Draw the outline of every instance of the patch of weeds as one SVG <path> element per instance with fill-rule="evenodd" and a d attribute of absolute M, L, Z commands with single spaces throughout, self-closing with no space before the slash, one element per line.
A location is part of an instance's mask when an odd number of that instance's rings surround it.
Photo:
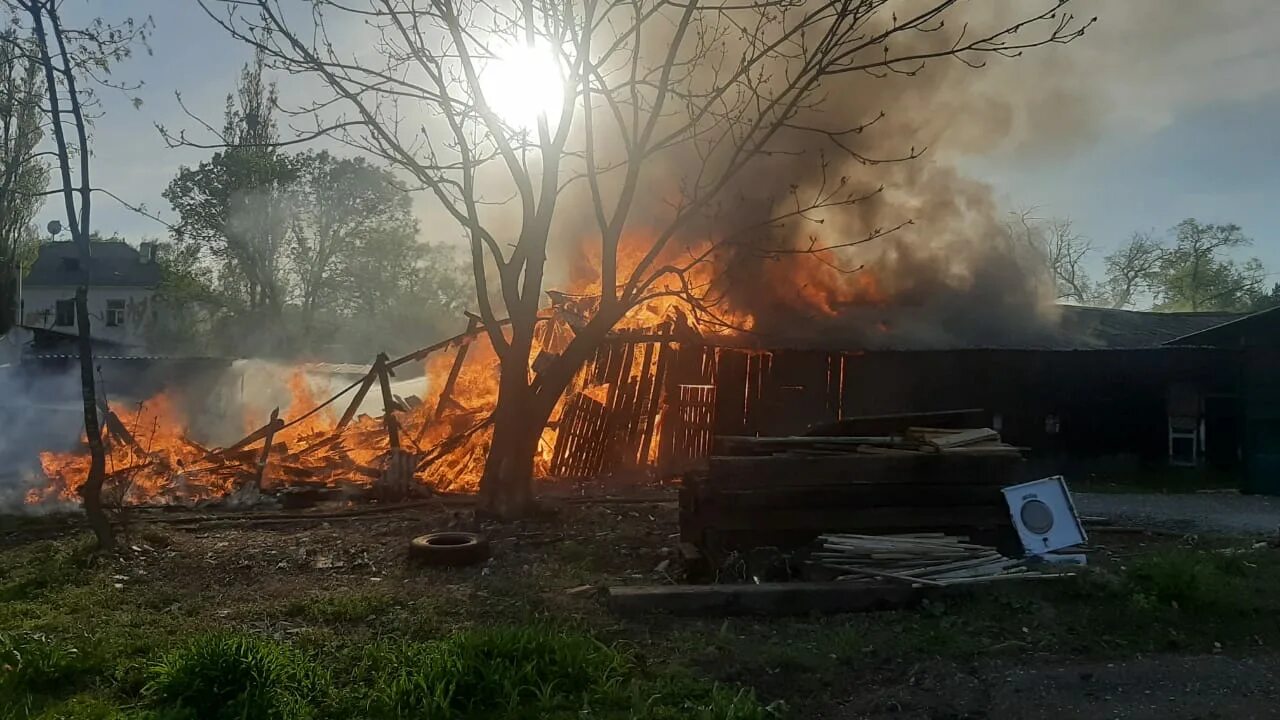
<path fill-rule="evenodd" d="M 1143 610 L 1159 605 L 1190 610 L 1209 610 L 1238 609 L 1241 602 L 1240 580 L 1244 566 L 1240 558 L 1212 552 L 1194 551 L 1170 551 L 1137 559 L 1128 569 L 1126 575 L 1133 602 Z"/>
<path fill-rule="evenodd" d="M 143 711 L 127 711 L 120 709 L 116 703 L 97 695 L 85 694 L 76 696 L 46 708 L 38 714 L 20 716 L 34 720 L 172 720 L 169 718 L 162 718 Z"/>
<path fill-rule="evenodd" d="M 153 664 L 149 672 L 150 682 L 144 692 L 161 706 L 185 712 L 195 720 L 304 720 L 315 716 L 315 707 L 325 702 L 330 690 L 328 675 L 299 652 L 282 643 L 245 635 L 221 634 L 201 636 Z"/>
<path fill-rule="evenodd" d="M 45 591 L 83 582 L 92 574 L 93 550 L 94 546 L 92 538 L 85 536 L 74 542 L 46 542 L 33 544 L 20 550 L 10 551 L 0 556 L 0 603 L 29 600 L 37 598 Z"/>
<path fill-rule="evenodd" d="M 670 671 L 654 682 L 634 685 L 631 689 L 633 697 L 631 718 L 650 720 L 682 720 L 688 718 L 704 720 L 760 720 L 775 717 L 786 709 L 780 703 L 765 707 L 750 690 L 705 682 L 678 671 Z"/>
<path fill-rule="evenodd" d="M 469 629 L 437 642 L 378 644 L 367 648 L 360 672 L 372 681 L 367 710 L 369 718 L 393 718 L 405 714 L 434 717 L 541 717 L 544 711 L 577 709 L 588 695 L 606 693 L 623 682 L 629 669 L 624 656 L 588 637 L 531 627 Z"/>
<path fill-rule="evenodd" d="M 65 693 L 67 689 L 79 686 L 102 670 L 94 655 L 69 642 L 37 633 L 0 633 L 0 697 L 27 697 L 53 696 Z"/>
<path fill-rule="evenodd" d="M 284 613 L 289 616 L 324 624 L 356 623 L 374 619 L 392 609 L 396 603 L 396 599 L 386 594 L 361 592 L 315 594 L 293 600 L 285 606 Z"/>

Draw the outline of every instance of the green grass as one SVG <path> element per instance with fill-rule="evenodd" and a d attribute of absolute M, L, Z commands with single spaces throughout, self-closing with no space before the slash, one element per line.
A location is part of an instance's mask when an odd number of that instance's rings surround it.
<path fill-rule="evenodd" d="M 43 718 L 70 720 L 378 720 L 437 717 L 476 720 L 503 718 L 691 718 L 754 720 L 770 714 L 749 690 L 712 683 L 678 666 L 649 667 L 626 645 L 602 642 L 581 629 L 569 630 L 537 621 L 466 628 L 441 635 L 436 603 L 412 602 L 377 593 L 329 591 L 279 605 L 251 606 L 255 623 L 281 616 L 313 624 L 287 641 L 267 635 L 228 631 L 206 616 L 190 617 L 187 613 L 209 610 L 196 603 L 171 612 L 156 608 L 151 599 L 156 592 L 115 588 L 107 570 L 71 561 L 76 555 L 41 545 L 5 562 L 20 572 L 6 574 L 11 600 L 0 604 L 0 720 Z"/>
<path fill-rule="evenodd" d="M 1270 549 L 1236 552 L 1162 541 L 1158 550 L 1118 548 L 1134 554 L 1066 580 L 983 586 L 909 611 L 815 618 L 686 620 L 659 618 L 619 623 L 590 601 L 564 596 L 565 577 L 539 574 L 474 578 L 465 585 L 329 588 L 294 597 L 297 580 L 254 594 L 254 584 L 228 589 L 214 582 L 199 591 L 152 578 L 184 576 L 157 572 L 116 586 L 110 562 L 95 562 L 77 542 L 27 544 L 0 556 L 0 720 L 51 718 L 78 720 L 330 719 L 455 718 L 769 718 L 765 700 L 784 700 L 798 717 L 851 686 L 941 659 L 948 662 L 1031 655 L 1111 658 L 1158 651 L 1243 652 L 1280 645 L 1280 553 Z"/>
<path fill-rule="evenodd" d="M 92 553 L 93 541 L 88 537 L 82 537 L 70 542 L 44 542 L 33 544 L 22 552 L 0 553 L 0 603 L 37 599 L 45 590 L 52 588 L 60 589 L 70 585 L 76 585 L 93 574 L 94 557 Z"/>
<path fill-rule="evenodd" d="M 388 594 L 364 592 L 335 592 L 331 593 L 319 593 L 296 599 L 285 605 L 284 610 L 285 615 L 321 624 L 337 624 L 362 622 L 385 614 L 398 603 L 396 599 Z"/>

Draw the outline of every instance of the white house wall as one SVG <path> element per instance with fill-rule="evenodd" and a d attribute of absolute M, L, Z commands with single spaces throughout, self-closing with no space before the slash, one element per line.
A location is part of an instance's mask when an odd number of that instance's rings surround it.
<path fill-rule="evenodd" d="M 90 289 L 88 300 L 92 337 L 100 339 L 140 346 L 145 344 L 145 329 L 157 310 L 155 306 L 154 291 L 148 288 L 130 287 L 100 287 Z M 21 300 L 23 325 L 75 333 L 75 326 L 56 326 L 56 301 L 75 298 L 75 286 L 56 287 L 24 287 Z M 125 321 L 123 325 L 112 327 L 105 322 L 108 300 L 123 300 L 125 304 Z"/>

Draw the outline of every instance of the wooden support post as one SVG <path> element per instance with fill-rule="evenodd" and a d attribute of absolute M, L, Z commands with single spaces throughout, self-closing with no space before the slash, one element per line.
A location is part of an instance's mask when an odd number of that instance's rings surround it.
<path fill-rule="evenodd" d="M 391 449 L 397 451 L 400 447 L 400 443 L 398 423 L 393 412 L 396 404 L 391 392 L 390 379 L 391 372 L 388 367 L 388 356 L 384 353 L 380 353 L 375 363 L 374 370 L 380 383 L 384 409 L 384 419 Z"/>
<path fill-rule="evenodd" d="M 267 424 L 259 428 L 231 446 L 221 450 L 214 451 L 210 456 L 225 456 L 244 448 L 252 444 L 265 437 L 269 438 L 284 427 L 284 421 L 276 417 L 279 408 L 273 415 L 273 419 Z"/>
<path fill-rule="evenodd" d="M 433 413 L 433 419 L 439 419 L 443 413 L 447 404 L 452 402 L 452 394 L 466 357 L 471 341 L 471 336 L 480 326 L 479 318 L 469 314 L 468 326 L 465 334 L 466 339 L 462 340 L 454 359 L 450 372 L 442 389 L 435 409 Z"/>
<path fill-rule="evenodd" d="M 279 413 L 278 407 L 272 411 L 269 422 L 266 426 L 265 442 L 260 456 L 258 462 L 255 477 L 254 488 L 260 492 L 271 450 L 273 438 L 275 433 L 280 426 Z"/>
<path fill-rule="evenodd" d="M 360 406 L 363 402 L 376 378 L 376 368 L 376 363 L 374 367 L 364 379 L 352 401 L 335 427 L 335 433 L 342 431 L 351 421 L 357 413 Z"/>

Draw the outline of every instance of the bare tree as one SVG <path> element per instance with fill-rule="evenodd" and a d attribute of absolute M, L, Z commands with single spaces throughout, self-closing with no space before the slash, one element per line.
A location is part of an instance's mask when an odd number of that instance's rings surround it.
<path fill-rule="evenodd" d="M 79 251 L 80 281 L 75 298 L 85 431 L 91 454 L 90 473 L 80 489 L 86 514 L 101 547 L 113 547 L 114 537 L 102 504 L 102 487 L 105 480 L 105 459 L 95 385 L 90 320 L 87 301 L 93 266 L 90 238 L 92 231 L 91 201 L 94 190 L 90 180 L 90 150 L 86 109 L 94 104 L 92 91 L 81 80 L 106 84 L 102 76 L 113 62 L 128 56 L 135 41 L 145 39 L 146 25 L 137 26 L 131 20 L 115 26 L 98 20 L 83 28 L 65 28 L 59 15 L 59 0 L 6 0 L 11 11 L 18 10 L 29 20 L 34 42 L 34 58 L 44 73 L 46 107 L 61 186 L 49 194 L 59 194 L 63 198 L 68 228 Z"/>
<path fill-rule="evenodd" d="M 530 0 L 313 0 L 306 12 L 276 0 L 199 0 L 210 16 L 234 36 L 260 50 L 276 70 L 313 77 L 331 92 L 291 111 L 297 142 L 325 134 L 389 161 L 431 194 L 470 244 L 479 313 L 501 364 L 490 451 L 480 487 L 483 507 L 500 517 L 518 517 L 532 509 L 531 473 L 539 434 L 572 376 L 628 311 L 655 298 L 680 297 L 701 317 L 715 317 L 715 299 L 703 269 L 719 255 L 749 246 L 756 252 L 825 254 L 890 233 L 894 227 L 796 250 L 767 241 L 779 225 L 817 218 L 819 211 L 853 205 L 877 194 L 876 188 L 856 188 L 823 160 L 821 181 L 792 186 L 788 205 L 775 209 L 736 204 L 745 171 L 757 169 L 756 182 L 782 183 L 759 163 L 795 153 L 795 139 L 818 136 L 847 161 L 870 163 L 915 158 L 915 148 L 896 158 L 866 157 L 856 139 L 879 119 L 872 108 L 863 121 L 823 117 L 824 96 L 849 74 L 913 75 L 930 60 L 952 58 L 978 68 L 987 56 L 1017 56 L 1023 49 L 1074 40 L 1089 26 L 1063 11 L 1068 0 L 1046 0 L 1018 5 L 1020 16 L 984 29 L 964 22 L 957 0 L 899 3 L 886 0 L 581 0 L 560 3 Z M 544 291 L 549 241 L 560 233 L 595 237 L 600 295 L 560 355 L 531 368 L 531 351 Z M 359 50 L 343 48 L 340 38 L 351 28 L 360 28 Z M 494 83 L 513 67 L 526 83 Z M 545 85 L 529 73 L 538 66 L 555 81 Z M 641 201 L 659 182 L 661 202 Z M 170 141 L 198 145 L 179 133 Z"/>
<path fill-rule="evenodd" d="M 1154 287 L 1155 276 L 1161 266 L 1168 251 L 1151 232 L 1134 232 L 1126 244 L 1105 258 L 1106 278 L 1104 286 L 1104 295 L 1109 305 L 1116 309 L 1130 307 L 1138 294 L 1149 291 Z"/>
<path fill-rule="evenodd" d="M 1031 246 L 1042 258 L 1055 283 L 1058 299 L 1084 304 L 1093 303 L 1098 297 L 1098 290 L 1089 277 L 1085 264 L 1095 250 L 1092 241 L 1076 232 L 1070 219 L 1062 218 L 1040 218 L 1035 216 L 1035 208 L 1013 213 L 1013 218 L 1008 225 L 1010 234 Z"/>

